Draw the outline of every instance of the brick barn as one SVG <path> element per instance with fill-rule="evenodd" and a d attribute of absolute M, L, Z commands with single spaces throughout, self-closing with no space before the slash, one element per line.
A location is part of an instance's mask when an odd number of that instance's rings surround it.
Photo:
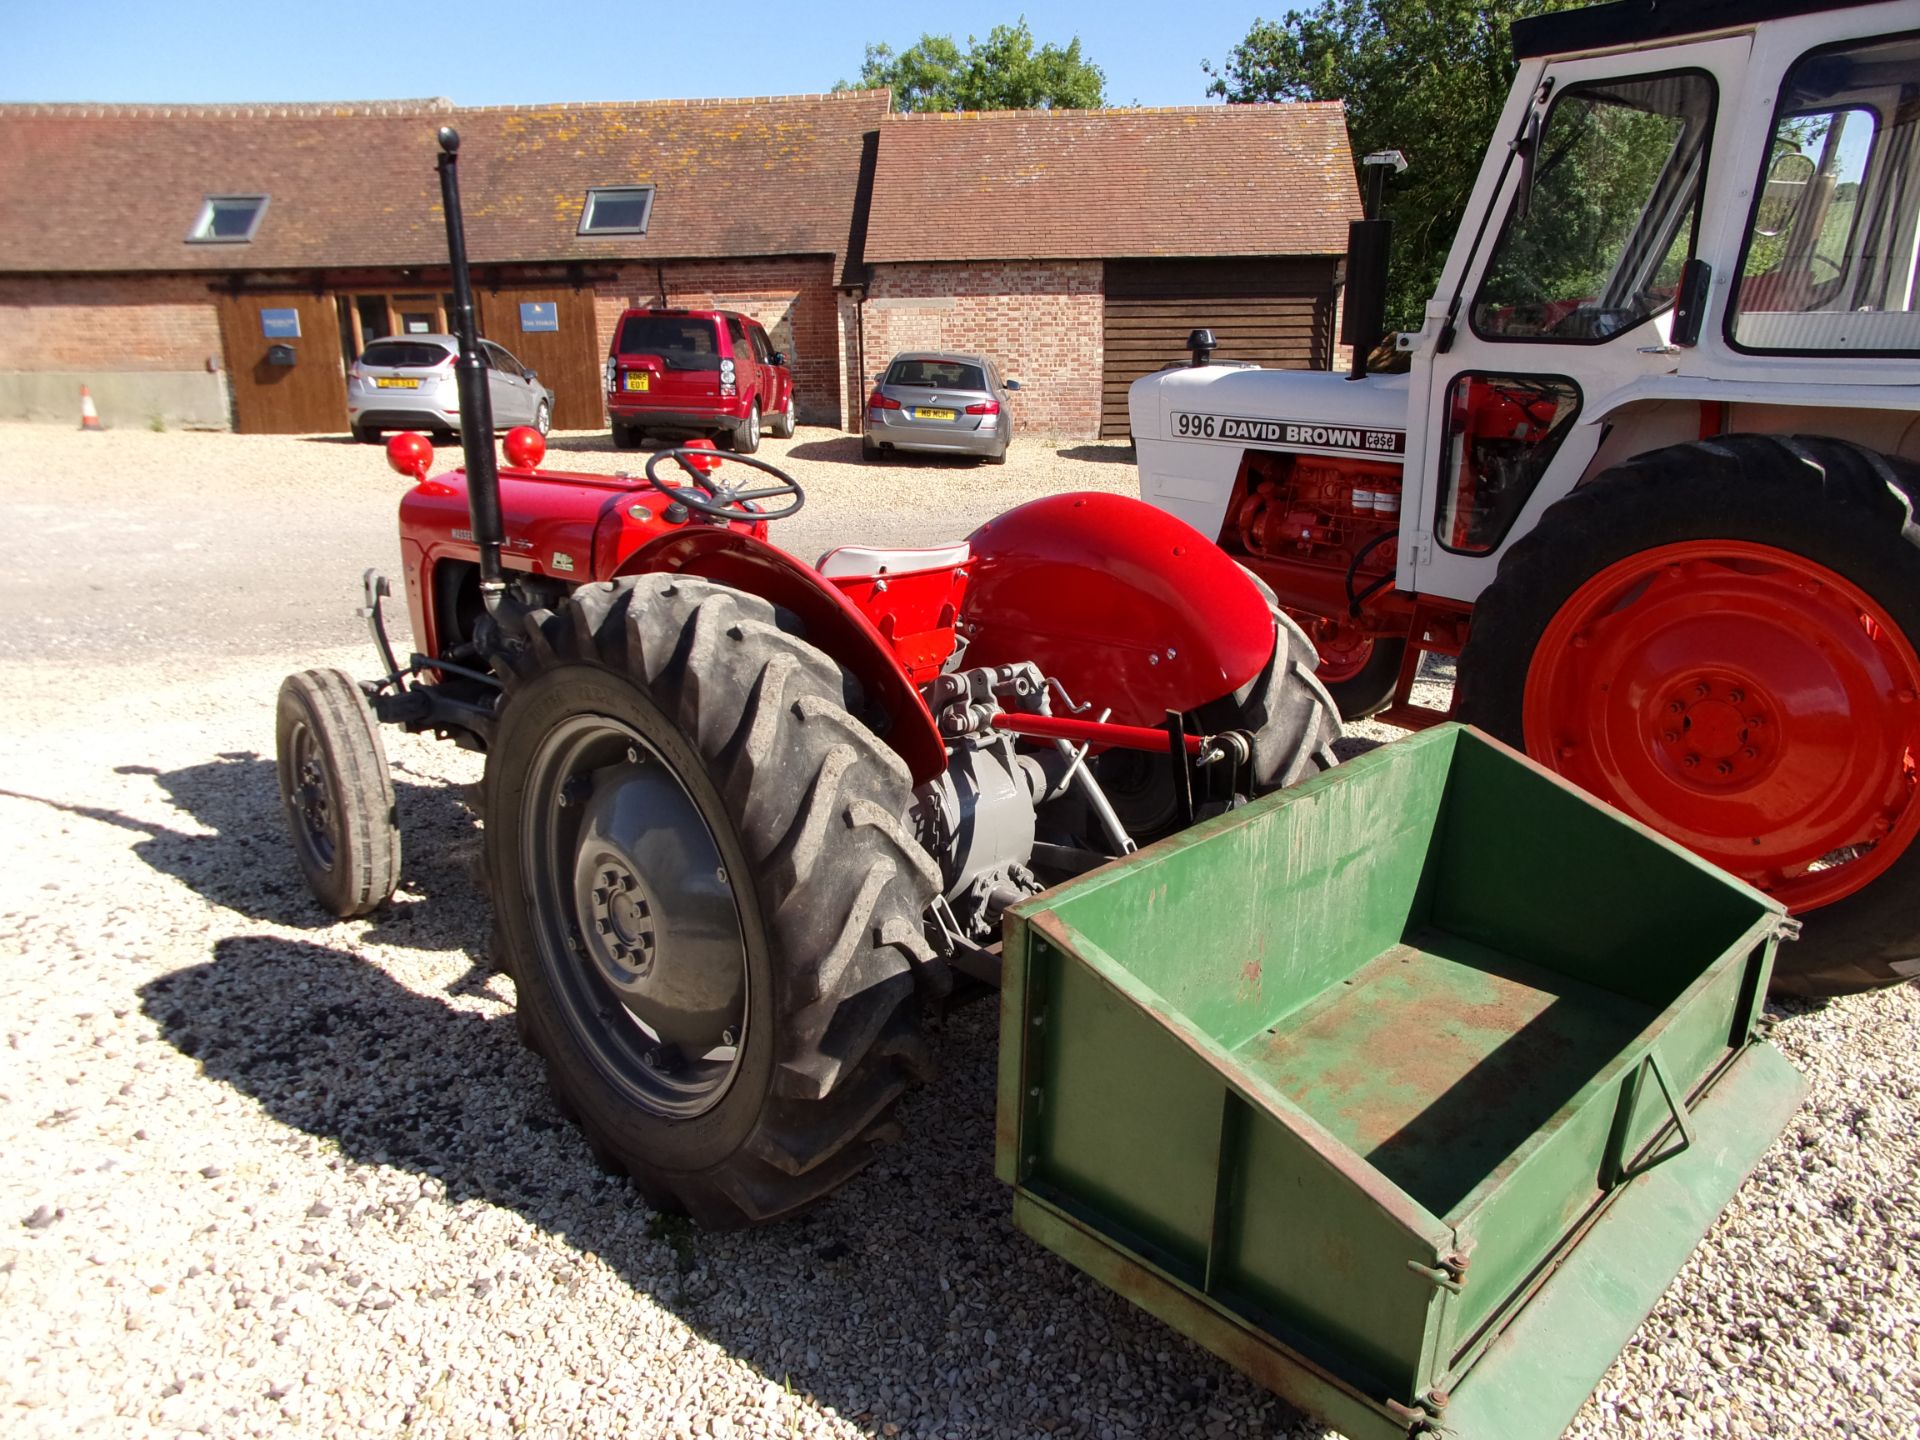
<path fill-rule="evenodd" d="M 885 90 L 823 96 L 461 109 L 444 100 L 291 106 L 0 106 L 0 416 L 74 422 L 79 384 L 90 385 L 109 424 L 226 425 L 245 432 L 336 432 L 345 428 L 345 367 L 372 338 L 448 329 L 448 295 L 433 134 L 444 123 L 461 130 L 463 186 L 482 328 L 555 389 L 557 427 L 605 428 L 599 369 L 621 308 L 648 303 L 737 309 L 759 318 L 793 361 L 800 421 L 857 430 L 868 376 L 910 346 L 986 350 L 1023 383 L 1020 421 L 1028 434 L 1125 435 L 1125 386 L 1140 373 L 1183 359 L 1186 331 L 1207 324 L 1220 336 L 1222 357 L 1293 366 L 1329 365 L 1346 222 L 1359 212 L 1353 168 L 1339 105 L 1213 106 L 1178 110 L 891 115 Z"/>
<path fill-rule="evenodd" d="M 1347 227 L 1361 212 L 1342 108 L 1337 102 L 1120 111 L 1064 111 L 889 115 L 882 125 L 864 257 L 868 273 L 862 341 L 870 371 L 904 348 L 984 349 L 1021 382 L 1020 419 L 1026 430 L 1079 437 L 1127 435 L 1126 392 L 1133 379 L 1188 356 L 1183 342 L 1194 327 L 1214 329 L 1222 358 L 1293 368 L 1326 368 L 1331 364 Z"/>
<path fill-rule="evenodd" d="M 621 308 L 651 302 L 736 309 L 755 316 L 793 359 L 799 419 L 810 424 L 845 424 L 851 390 L 839 309 L 858 185 L 888 99 L 886 91 L 775 99 L 461 109 L 443 101 L 380 104 L 161 108 L 39 105 L 0 107 L 0 415 L 74 418 L 78 382 L 90 383 L 110 424 L 207 423 L 252 432 L 339 431 L 345 424 L 344 366 L 371 338 L 448 329 L 444 232 L 434 163 L 437 126 L 459 128 L 469 245 L 484 332 L 537 370 L 556 394 L 555 424 L 567 429 L 604 426 L 599 369 Z"/>

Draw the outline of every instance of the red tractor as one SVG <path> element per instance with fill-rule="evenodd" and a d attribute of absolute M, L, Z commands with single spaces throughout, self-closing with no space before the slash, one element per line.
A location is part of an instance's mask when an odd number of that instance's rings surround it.
<path fill-rule="evenodd" d="M 387 900 L 400 874 L 393 796 L 377 721 L 484 751 L 485 862 L 501 961 L 516 983 L 521 1037 L 544 1058 L 555 1095 L 607 1166 L 631 1174 L 650 1199 L 719 1226 L 769 1221 L 825 1195 L 869 1160 L 905 1087 L 929 1071 L 918 1016 L 959 977 L 996 981 L 998 917 L 1011 904 L 1190 822 L 1328 767 L 1340 725 L 1306 637 L 1249 574 L 1182 520 L 1107 493 L 1051 496 L 1009 511 L 952 546 L 907 551 L 841 546 L 810 566 L 769 542 L 769 525 L 801 508 L 802 486 L 769 463 L 696 445 L 653 454 L 644 481 L 540 470 L 545 444 L 532 429 L 511 432 L 498 470 L 461 233 L 455 132 L 442 129 L 440 163 L 458 320 L 465 470 L 429 477 L 430 447 L 417 435 L 394 436 L 388 457 L 417 482 L 400 504 L 401 547 L 415 652 L 402 664 L 384 632 L 385 581 L 367 573 L 368 614 L 386 673 L 372 683 L 312 670 L 285 681 L 278 706 L 279 779 L 299 861 L 315 893 L 338 915 L 364 914 Z"/>

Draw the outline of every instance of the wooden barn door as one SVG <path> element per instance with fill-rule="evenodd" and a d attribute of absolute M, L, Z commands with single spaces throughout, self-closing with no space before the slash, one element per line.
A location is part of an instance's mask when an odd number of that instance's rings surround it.
<path fill-rule="evenodd" d="M 1251 362 L 1270 368 L 1328 368 L 1332 359 L 1335 258 L 1294 259 L 1108 261 L 1105 267 L 1105 301 L 1102 436 L 1125 437 L 1128 433 L 1127 393 L 1134 380 L 1168 365 L 1190 360 L 1185 341 L 1192 329 L 1212 328 L 1218 343 L 1216 359 Z"/>
<path fill-rule="evenodd" d="M 554 394 L 553 426 L 558 429 L 602 430 L 606 424 L 602 386 L 602 367 L 592 290 L 550 282 L 517 282 L 480 287 L 477 295 L 482 333 L 538 372 L 540 381 Z"/>
<path fill-rule="evenodd" d="M 236 429 L 242 433 L 292 434 L 342 432 L 347 428 L 346 393 L 336 300 L 307 293 L 294 295 L 276 294 L 221 295 L 218 302 L 223 345 L 233 392 Z"/>

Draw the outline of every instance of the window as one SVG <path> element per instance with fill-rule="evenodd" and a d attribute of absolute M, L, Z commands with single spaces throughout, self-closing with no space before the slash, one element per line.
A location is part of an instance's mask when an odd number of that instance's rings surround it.
<path fill-rule="evenodd" d="M 268 197 L 264 195 L 246 196 L 208 196 L 187 238 L 189 243 L 247 243 L 254 237 L 268 204 Z"/>
<path fill-rule="evenodd" d="M 961 362 L 929 359 L 903 359 L 895 361 L 886 375 L 885 384 L 902 386 L 957 390 L 983 390 L 987 389 L 984 375 L 978 366 Z"/>
<path fill-rule="evenodd" d="M 427 368 L 449 363 L 453 358 L 454 352 L 440 345 L 398 340 L 381 340 L 368 344 L 360 357 L 360 363 L 364 366 L 384 368 Z"/>
<path fill-rule="evenodd" d="M 1468 373 L 1457 376 L 1451 385 L 1436 536 L 1443 548 L 1458 554 L 1489 554 L 1503 542 L 1575 422 L 1581 395 L 1571 380 L 1558 377 Z"/>
<path fill-rule="evenodd" d="M 588 189 L 578 230 L 578 234 L 646 234 L 654 192 L 653 186 Z"/>
<path fill-rule="evenodd" d="M 615 347 L 620 355 L 658 355 L 667 369 L 718 371 L 720 362 L 714 322 L 709 318 L 650 315 L 631 315 L 623 321 Z"/>
<path fill-rule="evenodd" d="M 757 325 L 749 326 L 750 336 L 756 358 L 761 364 L 772 364 L 772 352 L 766 333 Z"/>
<path fill-rule="evenodd" d="M 1729 315 L 1729 338 L 1737 348 L 1802 353 L 1913 353 L 1920 346 L 1920 123 L 1920 37 L 1817 50 L 1794 64 L 1782 88 L 1771 145 L 1759 181 Z"/>
<path fill-rule="evenodd" d="M 1488 264 L 1472 312 L 1473 329 L 1484 338 L 1594 344 L 1634 327 L 1669 307 L 1694 238 L 1714 96 L 1713 81 L 1702 72 L 1679 73 L 1569 87 L 1556 98 L 1536 136 L 1521 152 L 1527 205 L 1516 203 Z"/>

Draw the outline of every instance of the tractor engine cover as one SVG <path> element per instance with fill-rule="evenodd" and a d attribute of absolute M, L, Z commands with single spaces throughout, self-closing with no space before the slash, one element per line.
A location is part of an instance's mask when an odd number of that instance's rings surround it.
<path fill-rule="evenodd" d="M 1032 662 L 1076 699 L 1112 707 L 1112 721 L 1129 724 L 1159 725 L 1169 710 L 1187 712 L 1238 689 L 1259 673 L 1273 652 L 1276 631 L 1268 603 L 1243 570 L 1196 529 L 1161 510 L 1125 496 L 1092 491 L 1044 497 L 988 521 L 969 538 L 974 563 L 960 622 L 968 667 Z"/>

